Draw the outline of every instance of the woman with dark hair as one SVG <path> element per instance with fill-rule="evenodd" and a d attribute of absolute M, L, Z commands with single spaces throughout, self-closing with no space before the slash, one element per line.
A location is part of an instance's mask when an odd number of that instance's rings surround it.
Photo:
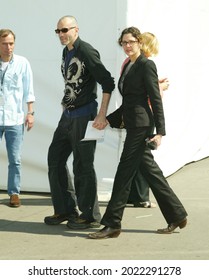
<path fill-rule="evenodd" d="M 142 175 L 140 171 L 139 169 L 136 175 L 134 179 L 133 178 L 131 189 L 127 203 L 128 204 L 133 204 L 134 207 L 147 208 L 152 208 L 156 207 L 156 204 L 150 201 L 149 194 L 149 185 L 148 183 Z M 142 46 L 141 50 L 146 57 L 149 58 L 153 57 L 158 55 L 159 51 L 159 43 L 157 37 L 152 33 L 148 32 L 144 32 L 143 34 L 142 32 Z M 166 78 L 163 78 L 159 79 L 159 85 L 161 97 L 163 97 L 164 91 L 168 90 L 169 84 L 169 80 Z M 127 57 L 122 66 L 122 70 L 125 65 L 130 59 L 131 58 Z"/>
<path fill-rule="evenodd" d="M 187 213 L 182 204 L 178 198 L 170 187 L 161 170 L 154 160 L 151 150 L 147 146 L 145 141 L 153 132 L 155 126 L 157 135 L 151 137 L 150 141 L 155 143 L 158 147 L 161 143 L 161 139 L 165 134 L 165 122 L 162 102 L 159 89 L 159 84 L 156 66 L 152 60 L 147 59 L 141 50 L 142 46 L 142 37 L 140 31 L 135 27 L 130 27 L 123 30 L 118 42 L 130 59 L 123 69 L 118 84 L 119 90 L 123 98 L 121 107 L 117 110 L 123 115 L 123 122 L 127 132 L 123 150 L 115 177 L 111 198 L 101 221 L 103 228 L 97 232 L 88 234 L 88 237 L 92 239 L 101 239 L 120 236 L 121 228 L 121 222 L 123 214 L 129 195 L 133 179 L 139 169 L 148 183 L 157 201 L 161 211 L 168 225 L 166 228 L 156 230 L 158 233 L 169 234 L 173 232 L 177 227 L 184 228 L 187 223 Z M 111 126 L 111 114 L 108 119 Z"/>

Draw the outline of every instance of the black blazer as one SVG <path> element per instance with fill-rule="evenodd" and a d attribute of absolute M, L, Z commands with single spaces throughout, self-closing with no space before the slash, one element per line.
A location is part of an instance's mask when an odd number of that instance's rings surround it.
<path fill-rule="evenodd" d="M 147 59 L 142 53 L 132 66 L 124 79 L 122 91 L 119 86 L 119 90 L 123 98 L 122 104 L 120 108 L 108 116 L 107 119 L 112 127 L 116 127 L 113 125 L 111 125 L 114 121 L 114 115 L 117 115 L 117 124 L 119 119 L 118 115 L 120 111 L 123 117 L 124 126 L 127 128 L 146 127 L 146 126 L 150 127 L 155 126 L 156 128 L 157 134 L 165 135 L 165 124 L 162 100 L 160 95 L 158 78 L 157 71 L 155 64 L 152 60 Z M 129 63 L 127 63 L 124 67 L 119 80 L 118 85 L 119 85 L 124 72 Z M 152 109 L 151 111 L 148 101 L 148 97 L 151 104 Z"/>

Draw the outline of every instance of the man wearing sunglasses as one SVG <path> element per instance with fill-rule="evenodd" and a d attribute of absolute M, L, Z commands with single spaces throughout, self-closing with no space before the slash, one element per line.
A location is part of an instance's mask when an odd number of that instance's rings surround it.
<path fill-rule="evenodd" d="M 68 220 L 67 226 L 72 229 L 83 229 L 100 226 L 101 215 L 99 209 L 97 195 L 97 187 L 96 176 L 94 168 L 94 157 L 96 145 L 96 141 L 81 141 L 84 137 L 88 121 L 94 120 L 93 127 L 100 130 L 106 128 L 106 114 L 111 94 L 115 87 L 114 80 L 101 62 L 99 52 L 89 44 L 81 40 L 78 33 L 79 29 L 75 17 L 71 16 L 64 16 L 58 22 L 55 32 L 58 36 L 62 45 L 66 47 L 63 49 L 61 69 L 65 84 L 64 95 L 62 100 L 63 112 L 57 128 L 55 131 L 48 153 L 48 174 L 54 210 L 54 215 L 45 217 L 44 222 L 49 225 L 56 225 Z M 73 156 L 74 189 L 72 183 L 67 164 L 67 160 L 72 153 Z M 96 100 L 97 96 L 97 83 L 101 84 L 103 95 L 99 110 L 97 110 L 98 104 Z M 79 213 L 77 212 L 76 204 L 78 205 Z M 74 195 L 75 188 L 76 200 Z"/>

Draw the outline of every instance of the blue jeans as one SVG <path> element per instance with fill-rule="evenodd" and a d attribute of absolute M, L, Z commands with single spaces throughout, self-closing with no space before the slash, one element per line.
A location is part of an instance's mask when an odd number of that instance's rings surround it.
<path fill-rule="evenodd" d="M 20 192 L 21 168 L 21 151 L 23 139 L 24 129 L 24 125 L 22 124 L 23 125 L 7 126 L 0 126 L 0 140 L 4 134 L 6 145 L 7 152 L 9 165 L 8 166 L 8 174 L 7 191 L 9 195 L 15 194 L 19 194 Z"/>

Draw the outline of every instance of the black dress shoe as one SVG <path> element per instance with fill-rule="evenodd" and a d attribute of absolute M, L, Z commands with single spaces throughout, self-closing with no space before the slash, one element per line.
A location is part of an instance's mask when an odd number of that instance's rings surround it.
<path fill-rule="evenodd" d="M 99 239 L 114 238 L 118 237 L 121 232 L 121 229 L 117 229 L 105 226 L 104 228 L 99 231 L 94 233 L 90 233 L 88 236 L 88 238 L 93 239 Z"/>
<path fill-rule="evenodd" d="M 100 223 L 96 221 L 91 221 L 93 222 L 85 220 L 78 217 L 78 218 L 73 220 L 69 220 L 67 224 L 67 227 L 74 230 L 80 230 L 90 228 L 98 228 L 102 225 Z"/>
<path fill-rule="evenodd" d="M 186 227 L 187 222 L 187 218 L 184 218 L 184 219 L 178 222 L 169 224 L 167 228 L 162 229 L 158 229 L 157 232 L 157 233 L 164 234 L 169 234 L 173 233 L 176 228 L 179 227 L 181 229 L 185 227 Z"/>
<path fill-rule="evenodd" d="M 45 217 L 44 220 L 45 224 L 50 225 L 57 225 L 63 222 L 68 220 L 69 217 L 66 215 L 55 215 L 57 214 L 54 215 Z"/>
<path fill-rule="evenodd" d="M 50 225 L 58 225 L 65 221 L 73 220 L 77 218 L 78 216 L 78 215 L 76 212 L 70 215 L 68 214 L 53 214 L 55 215 L 45 217 L 44 220 L 45 224 Z"/>

